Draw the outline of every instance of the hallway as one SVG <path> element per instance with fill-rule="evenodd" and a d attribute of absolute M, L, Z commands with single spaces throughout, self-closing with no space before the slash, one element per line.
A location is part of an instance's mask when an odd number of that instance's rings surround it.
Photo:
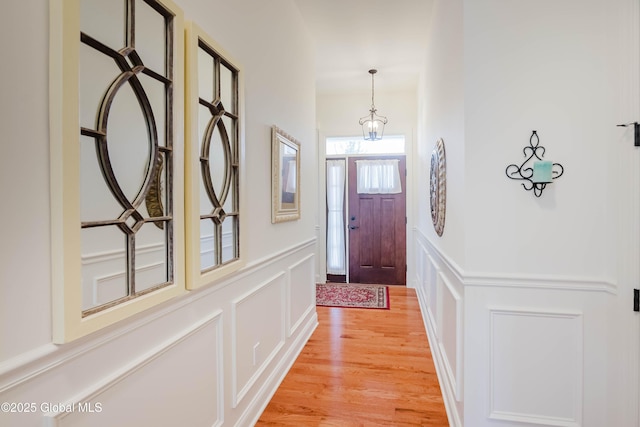
<path fill-rule="evenodd" d="M 439 427 L 448 425 L 447 418 L 415 291 L 403 286 L 390 286 L 390 310 L 360 309 L 348 309 L 317 307 L 319 325 L 277 391 L 256 425 L 261 426 L 422 426 Z"/>

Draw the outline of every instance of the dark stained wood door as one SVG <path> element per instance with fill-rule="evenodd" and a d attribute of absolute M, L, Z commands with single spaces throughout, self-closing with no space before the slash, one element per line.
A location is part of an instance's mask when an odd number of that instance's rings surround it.
<path fill-rule="evenodd" d="M 406 284 L 406 162 L 404 156 L 383 156 L 379 157 L 349 157 L 348 180 L 349 202 L 347 220 L 347 225 L 349 236 L 349 281 L 355 283 Z M 396 194 L 357 194 L 357 180 L 356 160 L 398 159 L 402 189 L 402 193 Z"/>

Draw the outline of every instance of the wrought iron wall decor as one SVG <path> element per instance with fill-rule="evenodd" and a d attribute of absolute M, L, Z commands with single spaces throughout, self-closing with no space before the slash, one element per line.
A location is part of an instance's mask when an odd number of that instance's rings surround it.
<path fill-rule="evenodd" d="M 442 236 L 445 224 L 446 204 L 446 167 L 445 148 L 443 139 L 438 139 L 431 156 L 430 189 L 430 206 L 432 221 L 436 232 L 438 236 Z"/>
<path fill-rule="evenodd" d="M 564 173 L 564 169 L 562 165 L 558 163 L 554 163 L 543 159 L 545 152 L 545 148 L 540 145 L 539 139 L 537 131 L 533 130 L 529 142 L 529 146 L 525 146 L 523 150 L 525 161 L 519 165 L 514 164 L 508 165 L 505 172 L 508 178 L 523 181 L 522 186 L 528 191 L 533 190 L 535 196 L 540 197 L 547 184 L 553 183 L 553 180 L 559 178 Z M 529 164 L 532 160 L 534 164 Z"/>

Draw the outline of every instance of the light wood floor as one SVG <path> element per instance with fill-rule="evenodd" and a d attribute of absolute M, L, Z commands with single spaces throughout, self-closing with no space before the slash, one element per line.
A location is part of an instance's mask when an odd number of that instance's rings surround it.
<path fill-rule="evenodd" d="M 319 325 L 270 402 L 256 425 L 261 426 L 290 426 L 294 427 L 321 426 L 347 427 L 352 426 L 419 426 L 438 427 L 449 426 L 415 291 L 402 286 L 390 286 L 390 310 L 317 307 Z"/>

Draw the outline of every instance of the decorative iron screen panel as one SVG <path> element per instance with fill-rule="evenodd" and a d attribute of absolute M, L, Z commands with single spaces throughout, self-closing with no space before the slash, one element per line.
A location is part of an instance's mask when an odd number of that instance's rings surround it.
<path fill-rule="evenodd" d="M 80 188 L 83 316 L 87 316 L 174 283 L 173 248 L 174 231 L 173 210 L 173 50 L 173 14 L 160 3 L 152 0 L 131 0 L 109 1 L 83 0 L 81 4 L 79 72 L 80 151 Z"/>
<path fill-rule="evenodd" d="M 235 67 L 204 41 L 199 38 L 198 45 L 198 136 L 200 156 L 200 268 L 202 272 L 210 271 L 239 258 L 239 89 L 239 70 Z"/>

